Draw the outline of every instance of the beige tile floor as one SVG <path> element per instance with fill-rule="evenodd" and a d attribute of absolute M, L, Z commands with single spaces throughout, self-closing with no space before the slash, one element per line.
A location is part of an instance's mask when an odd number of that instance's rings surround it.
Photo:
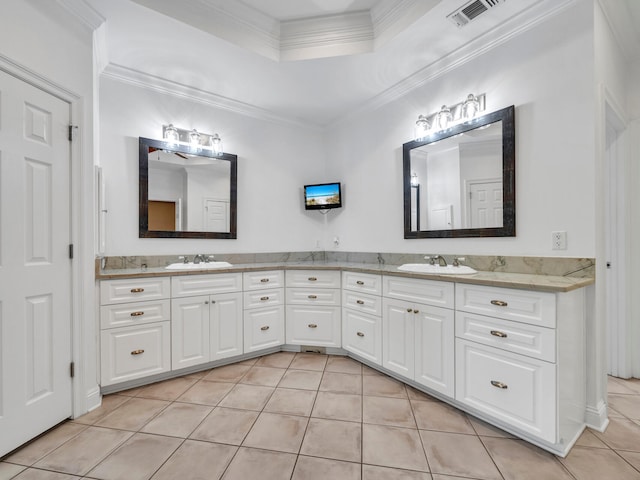
<path fill-rule="evenodd" d="M 497 429 L 348 358 L 283 352 L 106 396 L 100 409 L 61 425 L 0 461 L 0 479 L 34 480 L 115 479 L 210 480 L 316 480 L 402 480 L 509 479 L 640 480 L 640 380 L 609 379 L 610 426 L 605 433 L 587 430 L 567 458 L 561 459 Z"/>

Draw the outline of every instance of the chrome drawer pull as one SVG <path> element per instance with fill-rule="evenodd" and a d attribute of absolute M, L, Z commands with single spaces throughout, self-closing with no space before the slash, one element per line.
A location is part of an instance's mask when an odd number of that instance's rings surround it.
<path fill-rule="evenodd" d="M 271 327 L 267 326 L 264 326 L 260 328 L 262 329 L 260 330 L 265 331 L 267 330 Z"/>
<path fill-rule="evenodd" d="M 364 282 L 359 280 L 355 283 L 358 285 L 364 285 Z"/>
<path fill-rule="evenodd" d="M 490 333 L 492 335 L 501 338 L 507 338 L 508 335 L 506 333 L 499 331 L 495 330 L 491 330 Z"/>
<path fill-rule="evenodd" d="M 144 288 L 133 288 L 129 291 L 132 293 L 140 293 L 144 292 Z"/>
<path fill-rule="evenodd" d="M 308 327 L 311 328 L 317 328 L 317 324 L 309 324 Z"/>
<path fill-rule="evenodd" d="M 269 300 L 269 297 L 267 296 L 262 297 L 260 299 L 261 301 L 265 301 Z"/>
<path fill-rule="evenodd" d="M 142 349 L 137 350 L 131 351 L 131 355 L 139 355 L 145 352 L 144 351 L 143 349 Z"/>
<path fill-rule="evenodd" d="M 490 381 L 491 385 L 497 388 L 503 389 L 507 389 L 509 387 L 504 383 L 498 381 L 492 380 Z"/>
<path fill-rule="evenodd" d="M 270 279 L 268 278 L 264 278 L 260 280 L 262 283 L 266 283 L 270 281 Z"/>
<path fill-rule="evenodd" d="M 504 301 L 498 300 L 492 300 L 489 302 L 493 305 L 497 306 L 504 307 L 508 306 L 508 303 Z"/>
<path fill-rule="evenodd" d="M 309 277 L 308 280 L 311 281 L 317 281 L 317 278 L 315 277 Z"/>
<path fill-rule="evenodd" d="M 357 300 L 356 303 L 360 305 L 364 305 L 365 302 L 361 300 Z"/>
<path fill-rule="evenodd" d="M 129 315 L 132 317 L 142 316 L 144 315 L 144 311 L 135 311 L 137 312 L 133 312 Z"/>
<path fill-rule="evenodd" d="M 311 299 L 317 299 L 317 295 L 308 295 L 308 298 Z"/>
<path fill-rule="evenodd" d="M 363 332 L 357 332 L 357 336 L 362 337 L 364 337 L 365 336 Z"/>

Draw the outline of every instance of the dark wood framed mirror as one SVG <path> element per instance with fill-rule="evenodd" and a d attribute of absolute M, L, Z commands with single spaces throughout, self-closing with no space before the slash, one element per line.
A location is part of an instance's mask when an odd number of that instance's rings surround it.
<path fill-rule="evenodd" d="M 178 238 L 233 239 L 237 238 L 237 155 L 225 153 L 216 156 L 211 150 L 140 137 L 139 142 L 139 238 Z"/>
<path fill-rule="evenodd" d="M 404 230 L 404 238 L 508 237 L 516 235 L 515 154 L 515 130 L 514 105 L 433 134 L 421 140 L 403 144 Z"/>

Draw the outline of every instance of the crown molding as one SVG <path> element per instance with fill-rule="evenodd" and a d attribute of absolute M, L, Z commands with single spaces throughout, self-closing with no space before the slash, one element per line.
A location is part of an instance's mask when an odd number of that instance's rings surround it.
<path fill-rule="evenodd" d="M 59 5 L 72 14 L 84 25 L 93 31 L 102 25 L 106 20 L 102 15 L 91 6 L 83 0 L 56 0 Z"/>
<path fill-rule="evenodd" d="M 303 128 L 314 130 L 322 130 L 320 125 L 310 124 L 299 119 L 282 116 L 262 108 L 189 86 L 159 77 L 121 65 L 110 63 L 100 74 L 104 77 L 153 91 L 191 101 L 257 119 L 290 127 Z"/>
<path fill-rule="evenodd" d="M 439 0 L 402 0 L 396 3 L 380 2 L 373 7 L 370 12 L 374 32 L 375 42 L 374 49 L 384 44 L 424 15 L 439 3 Z"/>
<path fill-rule="evenodd" d="M 413 74 L 376 96 L 365 102 L 358 108 L 353 109 L 347 114 L 332 121 L 332 124 L 343 123 L 374 111 L 394 101 L 401 99 L 413 91 L 467 63 L 542 23 L 563 11 L 577 0 L 546 0 L 533 6 L 495 28 Z"/>

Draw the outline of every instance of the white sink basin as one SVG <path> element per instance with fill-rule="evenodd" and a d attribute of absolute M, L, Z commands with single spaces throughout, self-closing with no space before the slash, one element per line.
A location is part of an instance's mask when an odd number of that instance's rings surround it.
<path fill-rule="evenodd" d="M 405 264 L 398 267 L 399 270 L 418 273 L 439 274 L 451 274 L 455 275 L 474 274 L 478 272 L 470 267 L 462 265 L 458 266 L 449 265 L 445 266 L 435 265 L 420 263 L 414 264 Z"/>
<path fill-rule="evenodd" d="M 192 262 L 186 263 L 180 262 L 171 264 L 165 267 L 165 269 L 172 270 L 201 270 L 221 268 L 231 267 L 232 264 L 222 261 L 215 261 L 213 262 L 201 262 L 196 264 Z"/>

